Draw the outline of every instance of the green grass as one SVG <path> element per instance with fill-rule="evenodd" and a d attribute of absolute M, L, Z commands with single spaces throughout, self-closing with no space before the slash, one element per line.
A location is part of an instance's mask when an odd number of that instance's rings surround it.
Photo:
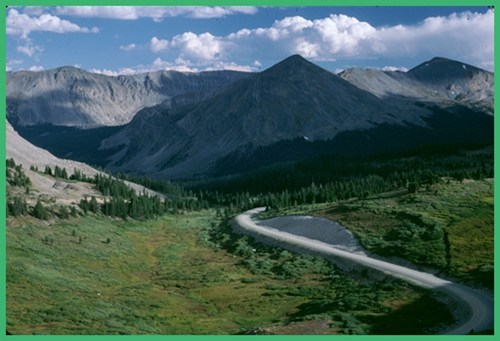
<path fill-rule="evenodd" d="M 216 222 L 214 211 L 204 211 L 185 215 L 169 216 L 147 221 L 126 221 L 91 215 L 83 217 L 43 222 L 30 217 L 9 218 L 7 226 L 7 329 L 14 334 L 231 334 L 280 326 L 279 333 L 392 333 L 384 317 L 402 318 L 408 314 L 426 314 L 422 310 L 431 308 L 435 312 L 430 320 L 419 322 L 409 320 L 401 325 L 401 332 L 430 333 L 441 322 L 450 323 L 452 319 L 447 309 L 428 292 L 397 280 L 361 283 L 319 258 L 296 255 L 286 251 L 255 244 L 246 237 L 232 235 Z M 241 240 L 239 251 L 225 249 L 221 240 Z M 320 329 L 311 329 L 310 322 L 323 321 Z M 256 250 L 248 254 L 248 244 Z M 46 243 L 47 236 L 54 242 Z M 425 308 L 419 304 L 426 301 Z"/>
<path fill-rule="evenodd" d="M 393 197 L 382 197 L 334 205 L 327 208 L 315 209 L 314 214 L 325 216 L 341 223 L 352 231 L 364 247 L 371 252 L 388 257 L 397 257 L 409 260 L 417 265 L 439 269 L 452 276 L 467 282 L 493 288 L 493 235 L 493 180 L 476 181 L 466 180 L 462 182 L 446 181 L 432 185 L 428 190 L 423 189 L 415 195 L 411 194 L 397 195 Z"/>

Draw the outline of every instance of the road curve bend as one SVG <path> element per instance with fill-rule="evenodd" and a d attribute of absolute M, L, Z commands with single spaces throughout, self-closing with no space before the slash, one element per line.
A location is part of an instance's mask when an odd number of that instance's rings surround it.
<path fill-rule="evenodd" d="M 289 244 L 298 246 L 304 249 L 341 258 L 375 269 L 392 276 L 397 277 L 423 287 L 440 291 L 449 295 L 459 302 L 465 304 L 468 308 L 470 312 L 469 316 L 451 329 L 444 332 L 444 334 L 452 334 L 457 335 L 464 334 L 468 334 L 472 331 L 478 332 L 490 330 L 494 329 L 494 306 L 492 297 L 478 290 L 440 278 L 428 273 L 418 271 L 394 264 L 369 257 L 365 255 L 348 252 L 337 248 L 329 244 L 319 241 L 281 231 L 270 227 L 258 225 L 252 220 L 252 217 L 264 211 L 266 208 L 260 207 L 245 212 L 235 217 L 235 221 L 239 227 L 251 233 L 255 233 L 268 238 Z"/>

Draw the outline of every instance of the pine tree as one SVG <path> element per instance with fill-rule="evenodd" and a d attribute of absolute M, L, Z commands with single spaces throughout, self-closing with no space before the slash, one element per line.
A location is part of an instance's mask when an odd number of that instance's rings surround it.
<path fill-rule="evenodd" d="M 83 197 L 80 201 L 79 205 L 82 210 L 83 210 L 84 214 L 88 214 L 87 213 L 89 210 L 89 203 L 86 196 L 85 197 L 84 199 Z"/>
<path fill-rule="evenodd" d="M 93 196 L 92 195 L 89 205 L 89 210 L 94 213 L 99 213 L 100 209 L 99 204 L 97 202 L 96 198 Z"/>
<path fill-rule="evenodd" d="M 49 214 L 47 210 L 40 201 L 39 199 L 33 209 L 33 216 L 41 220 L 48 220 L 49 218 Z"/>
<path fill-rule="evenodd" d="M 68 179 L 68 175 L 66 170 L 64 167 L 61 172 L 61 178 L 66 179 Z"/>
<path fill-rule="evenodd" d="M 48 175 L 53 176 L 52 170 L 51 170 L 50 166 L 46 165 L 44 172 L 44 173 Z"/>

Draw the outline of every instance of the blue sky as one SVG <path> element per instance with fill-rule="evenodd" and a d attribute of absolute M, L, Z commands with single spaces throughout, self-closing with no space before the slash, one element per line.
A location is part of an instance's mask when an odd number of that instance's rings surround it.
<path fill-rule="evenodd" d="M 198 71 L 220 69 L 230 69 L 248 71 L 260 71 L 293 54 L 300 54 L 311 61 L 333 71 L 355 66 L 388 69 L 409 69 L 435 56 L 440 56 L 458 60 L 489 70 L 493 70 L 493 48 L 494 12 L 486 7 L 224 7 L 125 7 L 60 6 L 56 7 L 11 7 L 7 9 L 6 69 L 13 71 L 22 69 L 35 71 L 69 65 L 110 75 L 129 74 L 164 69 L 184 71 Z"/>

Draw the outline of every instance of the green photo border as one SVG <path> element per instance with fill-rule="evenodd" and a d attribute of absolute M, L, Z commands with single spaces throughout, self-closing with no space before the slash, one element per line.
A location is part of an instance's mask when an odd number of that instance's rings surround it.
<path fill-rule="evenodd" d="M 1 2 L 10 6 L 34 6 L 43 5 L 47 6 L 66 5 L 202 5 L 210 6 L 221 5 L 288 6 L 433 6 L 490 6 L 495 5 L 497 1 L 471 0 L 352 0 L 270 0 L 266 1 L 260 0 L 162 0 L 62 0 L 58 1 L 50 0 L 5 0 Z M 94 336 L 20 336 L 8 336 L 8 339 L 25 340 L 35 338 L 39 340 L 97 340 L 114 338 L 112 340 L 140 340 L 144 338 L 157 340 L 164 339 L 186 341 L 219 340 L 256 338 L 260 341 L 294 340 L 301 341 L 310 341 L 312 336 L 287 336 L 283 335 L 271 336 L 227 336 L 205 335 L 201 336 L 185 335 L 168 335 L 108 336 L 104 335 Z M 6 323 L 6 234 L 4 229 L 0 235 L 0 283 L 0 304 L 2 310 L 0 314 L 0 328 L 5 331 Z M 0 122 L 0 139 L 3 143 L 0 152 L 4 159 L 6 151 L 6 124 L 5 120 L 6 108 L 5 94 L 6 80 L 6 70 L 2 67 L 0 71 L 0 94 L 2 98 L 0 105 L 0 110 L 3 116 Z M 5 229 L 6 215 L 6 197 L 5 162 L 1 161 L 0 166 L 0 176 L 2 180 L 0 199 L 0 218 Z M 313 336 L 315 340 L 319 339 L 326 340 L 332 338 L 346 340 L 359 340 L 367 338 L 374 340 L 400 339 L 402 336 L 348 336 L 326 335 L 324 336 Z M 0 26 L 3 33 L 0 37 L 0 45 L 5 50 L 0 55 L 1 62 L 6 65 L 6 16 L 7 12 L 6 5 L 0 18 Z M 425 336 L 425 339 L 436 338 L 443 340 L 454 340 L 458 338 L 481 338 L 481 340 L 492 340 L 494 335 L 481 336 Z M 495 179 L 499 177 L 498 166 L 497 140 L 495 138 L 494 155 L 494 169 Z M 495 60 L 497 63 L 497 54 L 498 20 L 495 15 Z M 495 199 L 494 207 L 495 211 L 494 222 L 496 227 L 499 220 L 498 215 L 498 204 Z M 404 336 L 405 339 L 418 340 L 424 336 Z M 500 80 L 495 71 L 495 94 Z M 498 132 L 500 125 L 499 120 L 495 120 L 495 136 Z M 494 195 L 496 198 L 500 186 L 495 181 Z M 495 323 L 495 330 L 499 330 L 500 318 L 496 318 Z M 498 260 L 498 247 L 495 247 L 495 264 Z M 499 282 L 498 271 L 495 271 L 495 284 Z M 499 232 L 495 229 L 494 239 L 498 240 Z M 495 101 L 495 112 L 498 113 L 499 103 Z M 0 332 L 0 338 L 7 338 L 2 330 Z M 498 303 L 495 298 L 495 311 L 497 311 Z"/>

